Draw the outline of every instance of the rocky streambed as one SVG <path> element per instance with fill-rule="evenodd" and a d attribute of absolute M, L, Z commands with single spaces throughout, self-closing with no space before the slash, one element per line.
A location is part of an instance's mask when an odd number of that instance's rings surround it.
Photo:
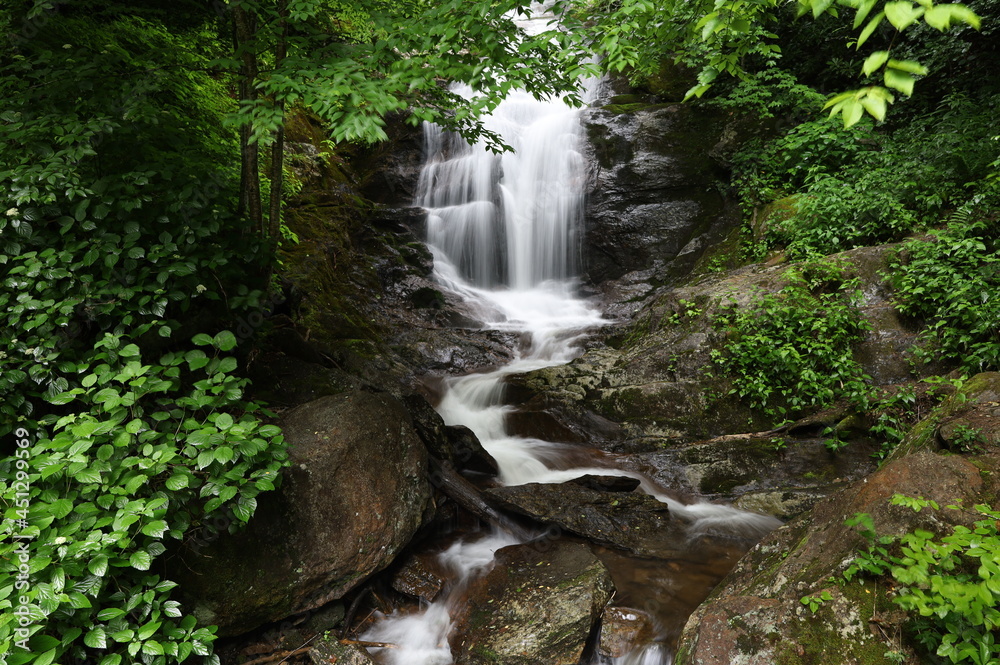
<path fill-rule="evenodd" d="M 594 468 L 571 482 L 500 486 L 495 461 L 470 430 L 448 425 L 434 412 L 447 378 L 506 365 L 525 347 L 522 333 L 484 329 L 479 313 L 434 281 L 420 214 L 402 205 L 411 200 L 420 144 L 400 129 L 391 153 L 355 155 L 351 161 L 322 160 L 311 149 L 318 130 L 305 119 L 289 139 L 306 186 L 289 218 L 301 241 L 287 256 L 286 303 L 259 329 L 259 351 L 251 364 L 257 389 L 281 414 L 293 461 L 278 492 L 262 498 L 250 528 L 238 535 L 188 543 L 167 572 L 189 590 L 186 605 L 228 637 L 222 652 L 226 663 L 288 659 L 318 663 L 392 662 L 393 644 L 362 638 L 377 614 L 415 614 L 454 591 L 447 562 L 437 556 L 502 522 L 519 534 L 518 544 L 497 543 L 496 561 L 454 595 L 463 604 L 441 619 L 453 622 L 445 646 L 456 663 L 578 663 L 623 658 L 638 644 L 651 644 L 643 655 L 663 662 L 676 647 L 678 663 L 887 663 L 918 658 L 902 637 L 905 618 L 891 602 L 891 589 L 839 578 L 864 540 L 843 521 L 858 511 L 872 514 L 880 533 L 899 534 L 919 527 L 942 533 L 949 522 L 889 504 L 892 494 L 996 505 L 1000 433 L 1000 377 L 984 373 L 956 389 L 938 383 L 914 415 L 915 425 L 887 462 L 877 463 L 870 423 L 837 406 L 782 425 L 728 395 L 728 380 L 713 369 L 712 350 L 721 348 L 726 332 L 712 324 L 719 310 L 749 307 L 755 294 L 782 289 L 786 264 L 756 264 L 714 273 L 697 272 L 736 230 L 737 218 L 717 184 L 726 171 L 710 154 L 727 132 L 725 122 L 675 104 L 610 104 L 585 118 L 590 168 L 585 287 L 611 321 L 579 341 L 579 357 L 569 363 L 506 375 L 507 423 L 520 436 L 560 442 L 563 465 Z M 861 282 L 860 312 L 872 325 L 854 353 L 875 385 L 928 393 L 906 355 L 920 327 L 897 316 L 881 274 L 892 246 L 849 251 L 842 260 Z M 691 532 L 682 510 L 650 493 L 684 505 L 705 499 L 780 519 L 784 524 L 759 541 L 761 529 Z M 981 432 L 979 447 L 967 450 L 956 442 L 960 424 Z M 827 429 L 837 429 L 847 446 L 833 452 L 824 443 Z M 800 599 L 825 593 L 830 597 L 814 612 Z M 362 212 L 357 203 L 362 193 L 375 202 Z"/>

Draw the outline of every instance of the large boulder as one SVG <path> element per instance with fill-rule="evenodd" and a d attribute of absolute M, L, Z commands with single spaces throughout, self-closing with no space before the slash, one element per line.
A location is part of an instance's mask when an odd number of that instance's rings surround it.
<path fill-rule="evenodd" d="M 593 541 L 645 556 L 678 557 L 684 553 L 686 540 L 685 524 L 671 517 L 667 505 L 647 494 L 599 491 L 572 483 L 558 484 L 529 484 L 488 489 L 486 493 L 488 500 L 509 511 L 528 516 L 543 523 L 553 525 Z"/>
<path fill-rule="evenodd" d="M 561 541 L 541 541 L 506 547 L 497 551 L 493 569 L 470 585 L 465 606 L 454 616 L 454 628 L 449 639 L 455 663 L 462 665 L 576 665 L 595 626 L 612 594 L 613 586 L 609 572 L 586 545 Z"/>
<path fill-rule="evenodd" d="M 789 284 L 788 265 L 756 265 L 723 275 L 711 275 L 662 293 L 627 324 L 604 333 L 608 345 L 591 349 L 571 363 L 507 377 L 508 399 L 529 417 L 517 419 L 521 436 L 539 436 L 544 432 L 531 430 L 531 421 L 550 431 L 560 427 L 579 440 L 611 451 L 639 452 L 726 435 L 768 431 L 775 425 L 774 418 L 729 395 L 730 379 L 717 370 L 712 354 L 720 352 L 726 341 L 725 327 L 715 325 L 719 313 L 749 309 L 762 293 L 776 293 Z M 895 246 L 856 249 L 840 255 L 848 277 L 858 277 L 862 294 L 858 315 L 872 326 L 856 347 L 856 358 L 876 385 L 888 385 L 912 379 L 913 369 L 909 351 L 917 337 L 916 328 L 896 314 L 891 295 L 880 274 Z"/>
<path fill-rule="evenodd" d="M 736 662 L 753 665 L 893 663 L 900 654 L 915 659 L 909 645 L 898 641 L 905 615 L 894 608 L 890 587 L 857 577 L 847 583 L 841 574 L 869 543 L 854 529 L 845 525 L 845 520 L 859 512 L 871 515 L 879 535 L 899 535 L 919 529 L 946 534 L 953 524 L 969 522 L 970 516 L 962 510 L 916 511 L 889 503 L 895 493 L 932 499 L 942 506 L 960 503 L 969 506 L 979 503 L 996 504 L 1000 463 L 994 450 L 974 458 L 921 450 L 893 460 L 871 476 L 819 502 L 813 510 L 771 534 L 745 556 L 712 595 L 691 615 L 683 632 L 676 662 L 680 665 L 728 665 Z M 815 598 L 811 608 L 804 598 Z"/>
<path fill-rule="evenodd" d="M 282 422 L 292 464 L 285 470 L 279 491 L 260 496 L 257 512 L 244 530 L 186 548 L 173 575 L 191 595 L 186 604 L 203 623 L 218 624 L 222 635 L 240 634 L 267 622 L 312 609 L 338 598 L 393 561 L 421 525 L 431 492 L 427 477 L 427 453 L 401 403 L 387 395 L 362 392 L 323 397 L 288 412 Z"/>

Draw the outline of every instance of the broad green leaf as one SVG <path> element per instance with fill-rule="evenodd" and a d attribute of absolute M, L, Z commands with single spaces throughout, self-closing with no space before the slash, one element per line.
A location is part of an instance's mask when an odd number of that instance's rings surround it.
<path fill-rule="evenodd" d="M 822 14 L 830 8 L 834 1 L 835 0 L 811 0 L 810 2 L 812 13 L 814 18 L 818 18 Z"/>
<path fill-rule="evenodd" d="M 894 69 L 886 68 L 884 76 L 884 81 L 886 86 L 899 91 L 911 97 L 912 95 L 915 80 L 911 74 Z"/>
<path fill-rule="evenodd" d="M 143 526 L 141 530 L 145 535 L 156 538 L 161 538 L 168 529 L 168 526 L 166 522 L 162 520 L 155 520 Z"/>
<path fill-rule="evenodd" d="M 923 7 L 918 7 L 908 0 L 899 0 L 886 3 L 884 7 L 885 14 L 890 23 L 899 30 L 903 30 L 922 16 L 925 11 Z"/>
<path fill-rule="evenodd" d="M 884 10 L 872 18 L 860 34 L 855 48 L 860 48 L 877 28 L 886 17 Z"/>
<path fill-rule="evenodd" d="M 146 551 L 139 551 L 132 554 L 129 559 L 129 564 L 134 568 L 145 571 L 149 569 L 151 562 L 151 557 Z"/>
<path fill-rule="evenodd" d="M 53 648 L 43 653 L 34 661 L 34 665 L 48 665 L 53 662 L 57 654 L 57 649 Z"/>
<path fill-rule="evenodd" d="M 88 570 L 94 575 L 100 577 L 104 576 L 108 568 L 108 557 L 104 554 L 97 556 L 88 563 Z M 98 617 L 105 621 L 108 617 L 101 617 L 99 613 Z M 113 610 L 117 612 L 121 610 Z M 109 610 L 105 610 L 106 613 Z"/>
<path fill-rule="evenodd" d="M 102 649 L 106 648 L 106 637 L 104 627 L 98 626 L 89 631 L 84 637 L 84 643 L 87 647 Z"/>
<path fill-rule="evenodd" d="M 888 61 L 888 67 L 917 75 L 926 75 L 928 72 L 927 68 L 915 61 L 902 61 L 893 59 Z"/>
<path fill-rule="evenodd" d="M 876 0 L 862 0 L 858 5 L 853 25 L 853 29 L 857 29 L 862 24 L 876 4 Z"/>
<path fill-rule="evenodd" d="M 49 504 L 49 513 L 61 520 L 73 510 L 74 503 L 72 500 L 64 498 L 60 498 Z"/>
<path fill-rule="evenodd" d="M 213 340 L 214 346 L 222 351 L 228 351 L 232 349 L 238 344 L 235 336 L 232 332 L 225 330 L 218 333 Z"/>
<path fill-rule="evenodd" d="M 684 101 L 686 101 L 693 97 L 701 98 L 705 92 L 706 92 L 712 87 L 709 85 L 697 85 L 688 90 L 684 97 Z"/>
<path fill-rule="evenodd" d="M 160 621 L 150 621 L 139 629 L 137 635 L 138 639 L 145 640 L 152 636 L 159 628 L 162 622 Z"/>
<path fill-rule="evenodd" d="M 233 419 L 231 415 L 223 412 L 218 414 L 215 419 L 215 425 L 221 430 L 226 430 L 233 426 Z"/>
<path fill-rule="evenodd" d="M 189 483 L 189 478 L 187 474 L 181 473 L 176 473 L 167 480 L 165 484 L 168 489 L 172 491 L 176 491 L 187 487 Z"/>
<path fill-rule="evenodd" d="M 213 342 L 213 338 L 208 335 L 203 333 L 199 333 L 192 338 L 192 342 L 196 345 L 200 346 L 211 345 Z"/>
<path fill-rule="evenodd" d="M 867 76 L 876 71 L 884 65 L 888 59 L 889 55 L 889 51 L 876 51 L 869 56 L 865 61 L 862 68 L 863 75 Z"/>
<path fill-rule="evenodd" d="M 887 110 L 886 100 L 880 97 L 868 95 L 859 100 L 867 112 L 881 122 L 883 121 Z"/>

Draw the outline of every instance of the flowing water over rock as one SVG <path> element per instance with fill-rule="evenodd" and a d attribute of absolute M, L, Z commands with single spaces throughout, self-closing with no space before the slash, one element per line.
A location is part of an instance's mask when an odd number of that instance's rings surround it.
<path fill-rule="evenodd" d="M 513 93 L 488 119 L 487 128 L 498 133 L 515 152 L 497 155 L 429 125 L 426 129 L 427 161 L 421 177 L 417 203 L 428 211 L 428 240 L 435 259 L 435 276 L 441 287 L 462 296 L 489 328 L 518 332 L 523 342 L 513 363 L 490 372 L 449 379 L 438 409 L 447 424 L 469 426 L 499 465 L 499 480 L 504 486 L 561 482 L 583 476 L 631 476 L 640 479 L 643 491 L 666 505 L 673 532 L 681 534 L 674 549 L 707 535 L 754 539 L 777 525 L 777 520 L 727 507 L 702 503 L 686 504 L 638 474 L 610 468 L 608 460 L 571 445 L 512 435 L 504 421 L 512 409 L 503 402 L 504 377 L 568 362 L 578 355 L 581 340 L 604 321 L 595 306 L 575 294 L 587 165 L 581 155 L 582 135 L 578 112 L 559 100 L 539 101 L 523 93 Z M 493 567 L 495 551 L 520 541 L 510 533 L 497 533 L 455 543 L 440 556 L 453 578 L 439 598 L 416 614 L 395 614 L 383 618 L 362 637 L 366 641 L 391 643 L 399 648 L 375 650 L 378 658 L 393 665 L 444 665 L 454 661 L 448 638 L 471 583 Z M 662 642 L 645 642 L 614 662 L 649 665 L 669 663 L 671 655 Z M 731 566 L 731 552 L 721 557 Z M 608 551 L 609 562 L 619 555 Z"/>

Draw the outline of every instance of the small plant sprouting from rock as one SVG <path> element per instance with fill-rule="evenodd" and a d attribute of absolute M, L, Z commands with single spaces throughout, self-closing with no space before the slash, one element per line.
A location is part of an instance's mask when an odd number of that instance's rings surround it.
<path fill-rule="evenodd" d="M 965 452 L 969 453 L 981 451 L 985 440 L 981 430 L 977 428 L 966 425 L 958 425 L 954 430 L 954 436 L 950 443 L 953 448 L 961 452 Z"/>
<path fill-rule="evenodd" d="M 800 599 L 801 603 L 809 608 L 811 612 L 815 614 L 822 605 L 827 601 L 832 600 L 832 594 L 828 591 L 824 591 L 816 596 L 805 596 Z"/>

